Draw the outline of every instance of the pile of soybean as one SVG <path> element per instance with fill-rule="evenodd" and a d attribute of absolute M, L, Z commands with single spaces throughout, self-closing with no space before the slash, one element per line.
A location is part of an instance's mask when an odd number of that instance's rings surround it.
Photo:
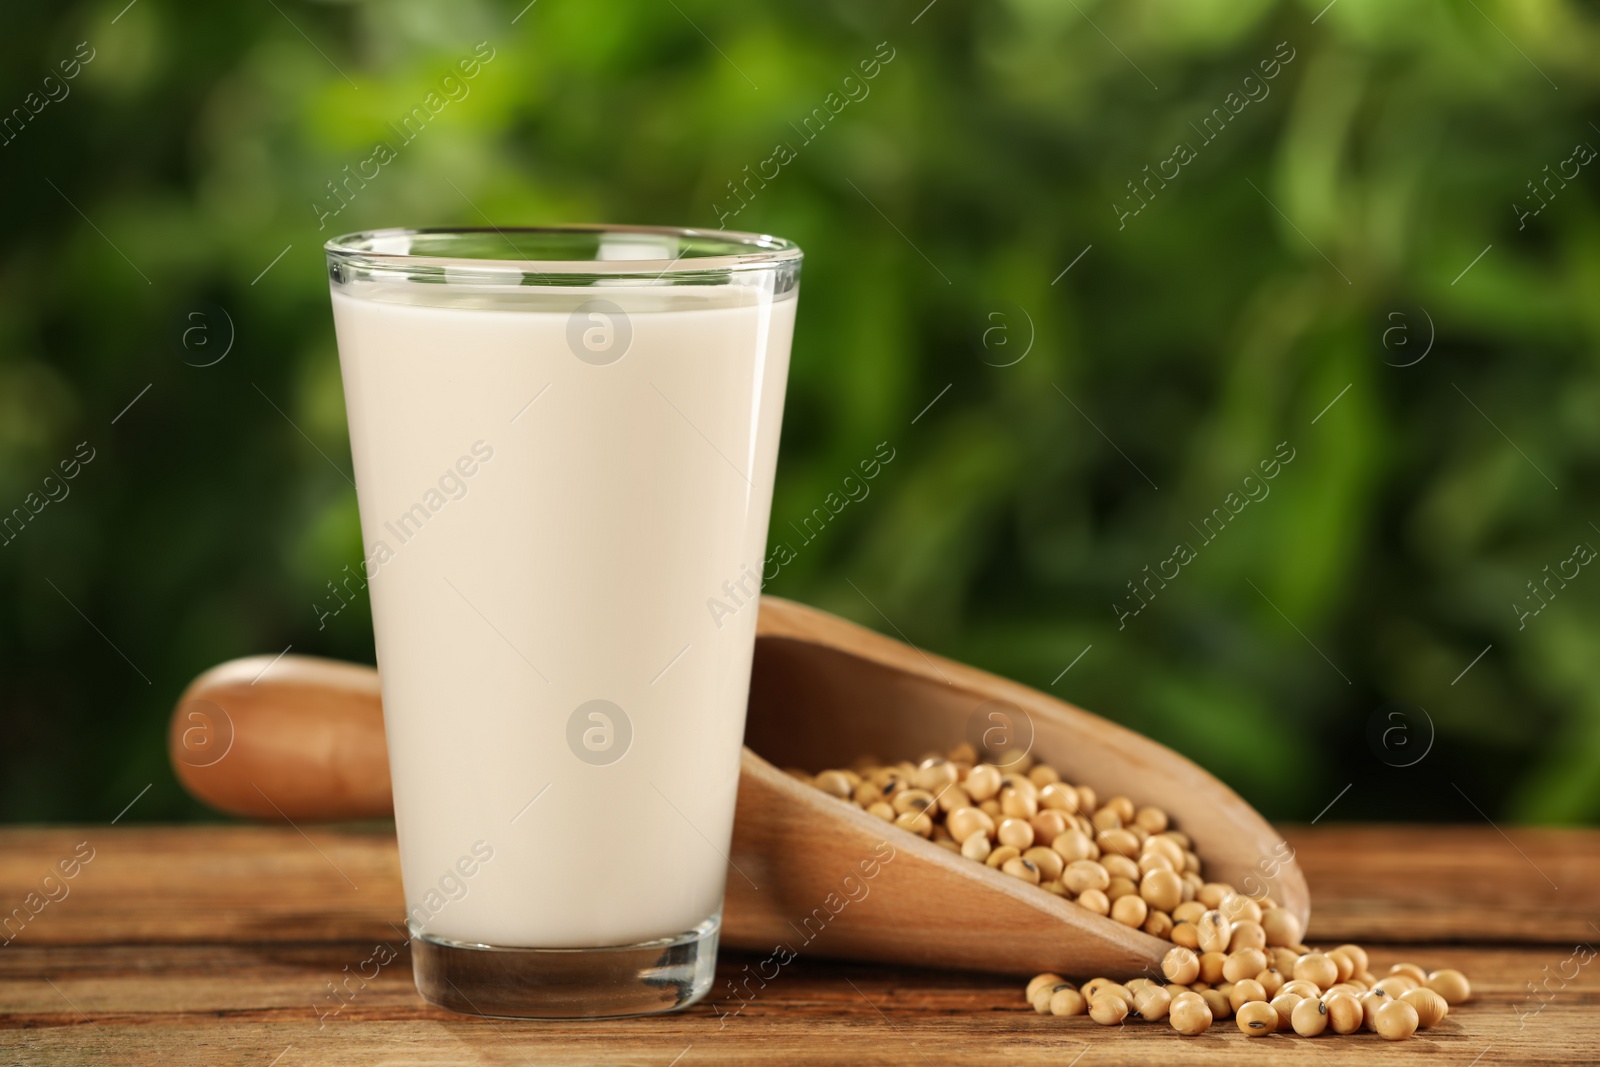
<path fill-rule="evenodd" d="M 1268 938 L 1262 944 L 1297 945 L 1303 933 L 1296 917 L 1264 896 L 1257 900 L 1238 895 L 1230 884 L 1207 882 L 1189 836 L 1172 826 L 1167 812 L 1118 795 L 1101 801 L 1093 787 L 1065 782 L 1055 768 L 1022 755 L 1001 766 L 978 761 L 972 745 L 964 743 L 945 755 L 929 754 L 917 763 L 882 764 L 868 757 L 849 769 L 827 769 L 813 776 L 795 769 L 788 773 L 912 833 L 1123 924 L 1190 948 L 1200 948 L 1208 933 L 1200 926 L 1201 915 L 1218 908 L 1226 895 L 1240 896 L 1242 914 L 1229 917 L 1259 924 Z"/>
<path fill-rule="evenodd" d="M 1122 983 L 1098 977 L 1079 987 L 1055 974 L 1039 974 L 1028 983 L 1026 996 L 1039 1013 L 1067 1016 L 1086 1014 L 1102 1025 L 1118 1025 L 1130 1019 L 1165 1020 L 1179 1033 L 1190 1037 L 1205 1033 L 1215 1021 L 1234 1017 L 1240 1030 L 1250 1037 L 1266 1036 L 1282 1029 L 1310 1038 L 1329 1030 L 1342 1035 L 1365 1029 L 1389 1040 L 1401 1040 L 1440 1022 L 1454 1006 L 1470 998 L 1470 983 L 1460 971 L 1449 969 L 1426 972 L 1414 963 L 1395 964 L 1381 980 L 1368 972 L 1368 955 L 1359 945 L 1347 944 L 1323 953 L 1301 946 L 1241 947 L 1227 953 L 1208 951 L 1200 954 L 1178 945 L 1169 951 L 1161 965 L 1168 984 L 1141 977 Z"/>
<path fill-rule="evenodd" d="M 1092 787 L 1067 783 L 1054 768 L 1024 755 L 1001 766 L 979 760 L 972 746 L 964 743 L 946 754 L 889 764 L 865 757 L 848 769 L 788 773 L 907 831 L 1129 926 L 1175 943 L 1161 964 L 1166 984 L 1144 977 L 1121 983 L 1098 977 L 1080 987 L 1054 974 L 1039 974 L 1027 984 L 1027 1000 L 1040 1013 L 1065 1016 L 1086 1014 L 1103 1025 L 1119 1025 L 1131 1019 L 1166 1020 L 1182 1035 L 1198 1035 L 1231 1016 L 1249 1037 L 1289 1030 L 1308 1038 L 1328 1030 L 1345 1035 L 1365 1028 L 1394 1041 L 1436 1024 L 1470 996 L 1470 983 L 1457 969 L 1426 971 L 1412 963 L 1397 964 L 1382 979 L 1369 972 L 1367 952 L 1352 943 L 1324 952 L 1306 947 L 1300 920 L 1266 893 L 1248 896 L 1226 883 L 1206 881 L 1192 842 L 1163 811 L 1116 795 L 1101 802 Z"/>

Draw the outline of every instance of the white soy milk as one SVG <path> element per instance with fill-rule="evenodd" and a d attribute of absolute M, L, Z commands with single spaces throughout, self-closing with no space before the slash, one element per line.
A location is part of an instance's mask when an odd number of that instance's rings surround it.
<path fill-rule="evenodd" d="M 334 288 L 333 301 L 368 566 L 406 902 L 414 931 L 469 944 L 555 948 L 618 945 L 677 935 L 718 914 L 723 894 L 757 612 L 712 619 L 705 602 L 764 555 L 796 296 L 745 285 L 607 285 L 560 290 L 363 282 Z"/>

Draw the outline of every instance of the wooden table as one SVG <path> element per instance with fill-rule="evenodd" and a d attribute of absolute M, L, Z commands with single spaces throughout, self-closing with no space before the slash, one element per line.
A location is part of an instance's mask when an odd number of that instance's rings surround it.
<path fill-rule="evenodd" d="M 32 898 L 39 912 L 0 930 L 0 1047 L 0 1064 L 244 1064 L 291 1067 L 307 1064 L 797 1064 L 1119 1064 L 1281 1062 L 1331 1067 L 1358 1063 L 1500 1064 L 1600 1062 L 1600 966 L 1588 945 L 1600 946 L 1600 832 L 1477 828 L 1288 828 L 1286 835 L 1305 867 L 1314 896 L 1311 943 L 1361 942 L 1371 948 L 1375 973 L 1402 959 L 1467 971 L 1476 995 L 1437 1028 L 1395 1045 L 1372 1036 L 1245 1039 L 1231 1020 L 1192 1040 L 1151 1022 L 1104 1029 L 1085 1019 L 1038 1017 L 1022 1003 L 1021 980 L 987 975 L 900 969 L 799 958 L 741 1008 L 722 984 L 755 958 L 724 953 L 713 1002 L 670 1016 L 617 1022 L 519 1023 L 457 1016 L 426 1005 L 415 993 L 399 923 L 402 911 L 395 842 L 387 829 L 326 830 L 256 827 L 152 828 L 81 827 L 0 829 L 0 918 Z M 382 942 L 399 954 L 345 1002 L 333 1000 L 328 985 L 369 960 Z M 76 877 L 41 884 L 77 848 Z"/>

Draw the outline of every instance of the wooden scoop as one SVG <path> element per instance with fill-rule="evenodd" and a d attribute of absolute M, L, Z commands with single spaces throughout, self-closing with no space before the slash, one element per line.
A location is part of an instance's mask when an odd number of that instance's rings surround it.
<path fill-rule="evenodd" d="M 1120 794 L 1167 811 L 1193 840 L 1207 879 L 1270 895 L 1305 922 L 1310 910 L 1304 877 L 1269 824 L 1235 793 L 1187 759 L 1139 734 L 1024 686 L 914 648 L 815 609 L 780 599 L 762 597 L 724 917 L 724 943 L 786 962 L 789 953 L 1023 974 L 1129 977 L 1154 971 L 1171 945 L 896 828 L 777 769 L 846 767 L 863 754 L 909 760 L 928 750 L 944 751 L 1002 721 L 1032 737 L 1032 754 L 1106 798 Z M 374 669 L 312 658 L 261 656 L 226 663 L 196 678 L 177 705 L 169 739 L 176 774 L 194 796 L 224 811 L 264 819 L 341 820 L 388 816 L 392 809 L 377 673 Z"/>

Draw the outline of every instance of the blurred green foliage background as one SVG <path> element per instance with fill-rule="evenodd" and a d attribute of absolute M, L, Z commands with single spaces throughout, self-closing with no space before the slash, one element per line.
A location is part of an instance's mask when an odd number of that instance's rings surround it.
<path fill-rule="evenodd" d="M 227 657 L 282 650 L 372 660 L 366 600 L 319 626 L 313 605 L 361 550 L 321 243 L 337 233 L 382 226 L 607 221 L 710 226 L 739 203 L 730 188 L 788 143 L 795 156 L 725 224 L 794 238 L 808 253 L 772 528 L 780 539 L 885 440 L 897 457 L 767 588 L 1050 691 L 1154 735 L 1212 769 L 1273 818 L 1346 818 L 1592 822 L 1600 815 L 1600 572 L 1529 590 L 1600 533 L 1589 492 L 1600 469 L 1600 178 L 1574 146 L 1600 143 L 1600 15 L 1563 0 L 1182 0 L 721 4 L 692 0 L 208 4 L 117 0 L 107 3 L 9 6 L 0 38 L 0 184 L 0 514 L 66 488 L 0 546 L 0 819 L 107 821 L 146 786 L 128 821 L 206 817 L 178 788 L 164 756 L 166 717 L 190 677 Z M 393 127 L 483 41 L 494 58 L 403 148 Z M 1208 544 L 1197 529 L 1283 441 L 1295 458 Z M 320 230 L 317 203 L 382 140 L 397 154 Z M 1130 587 L 1187 542 L 1196 556 L 1133 617 Z M 1173 179 L 1132 190 L 1180 143 L 1195 151 Z M 893 57 L 865 84 L 858 67 L 885 43 Z M 807 142 L 802 121 L 821 107 L 829 121 Z M 59 482 L 81 441 L 94 457 Z M 1258 64 L 1293 53 L 1268 82 Z"/>

